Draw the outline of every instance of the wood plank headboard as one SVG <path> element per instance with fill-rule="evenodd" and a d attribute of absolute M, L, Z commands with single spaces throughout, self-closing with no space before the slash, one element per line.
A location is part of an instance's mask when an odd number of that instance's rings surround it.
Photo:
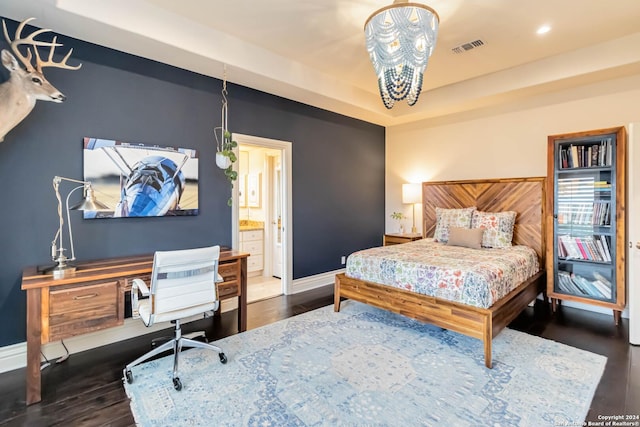
<path fill-rule="evenodd" d="M 434 233 L 436 224 L 435 208 L 460 208 L 476 206 L 478 210 L 491 212 L 510 211 L 517 212 L 513 243 L 533 247 L 538 254 L 541 262 L 541 268 L 545 267 L 545 229 L 546 219 L 545 210 L 546 206 L 545 197 L 545 177 L 535 177 L 531 178 L 491 179 L 456 181 L 423 182 L 422 186 L 423 200 L 423 236 L 432 237 Z"/>

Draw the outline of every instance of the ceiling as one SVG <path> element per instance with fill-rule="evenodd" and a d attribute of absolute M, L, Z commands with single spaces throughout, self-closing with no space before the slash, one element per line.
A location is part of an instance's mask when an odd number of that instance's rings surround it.
<path fill-rule="evenodd" d="M 422 93 L 416 105 L 410 107 L 401 101 L 388 111 L 380 100 L 376 78 L 364 45 L 363 24 L 372 12 L 390 4 L 391 0 L 110 0 L 1 0 L 0 15 L 19 21 L 34 16 L 33 24 L 60 33 L 218 78 L 225 74 L 231 82 L 385 126 L 435 119 L 516 102 L 537 96 L 614 78 L 640 73 L 640 0 L 547 0 L 527 1 L 501 0 L 432 0 L 425 2 L 440 15 L 440 30 L 435 51 L 426 70 Z M 452 48 L 480 39 L 484 45 L 462 53 L 453 53 Z M 543 24 L 551 25 L 551 31 L 541 36 L 535 32 Z"/>

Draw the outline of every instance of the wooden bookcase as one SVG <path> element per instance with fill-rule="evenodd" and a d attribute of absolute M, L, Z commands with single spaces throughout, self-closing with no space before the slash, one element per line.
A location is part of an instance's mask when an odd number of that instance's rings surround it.
<path fill-rule="evenodd" d="M 626 233 L 625 212 L 626 190 L 626 134 L 624 126 L 605 129 L 548 136 L 547 212 L 549 216 L 547 222 L 547 292 L 552 301 L 553 311 L 561 300 L 568 300 L 612 309 L 616 324 L 619 323 L 621 313 L 625 306 L 625 253 Z"/>

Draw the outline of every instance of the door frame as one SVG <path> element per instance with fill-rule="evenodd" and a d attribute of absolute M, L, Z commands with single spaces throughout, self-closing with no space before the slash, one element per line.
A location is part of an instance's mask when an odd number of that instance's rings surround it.
<path fill-rule="evenodd" d="M 629 342 L 636 345 L 640 345 L 640 266 L 638 262 L 640 258 L 640 249 L 636 245 L 640 243 L 640 221 L 636 219 L 640 214 L 640 185 L 638 181 L 640 177 L 640 122 L 628 124 L 628 131 L 627 151 L 628 155 L 627 169 L 628 201 L 627 219 L 628 229 L 628 250 L 626 258 L 627 270 L 627 284 L 629 315 Z"/>
<path fill-rule="evenodd" d="M 283 183 L 283 191 L 282 198 L 283 204 L 282 211 L 282 227 L 283 263 L 281 280 L 284 295 L 288 295 L 292 294 L 293 266 L 292 212 L 292 143 L 290 142 L 237 133 L 233 133 L 233 140 L 239 144 L 281 150 L 281 171 Z M 233 201 L 232 212 L 232 246 L 235 250 L 239 250 L 239 204 L 238 187 L 234 184 L 232 194 Z M 234 165 L 234 170 L 238 170 L 238 161 Z"/>
<path fill-rule="evenodd" d="M 280 231 L 280 240 L 278 243 L 278 236 L 279 230 L 282 226 L 282 195 L 283 191 L 282 170 L 282 151 L 279 151 L 278 163 L 276 164 L 275 156 L 266 156 L 265 170 L 268 170 L 269 180 L 267 186 L 269 189 L 269 211 L 267 216 L 269 224 L 266 224 L 270 232 L 270 250 L 265 249 L 265 253 L 269 254 L 268 259 L 265 259 L 265 274 L 274 277 L 282 278 L 283 258 L 282 248 L 283 244 L 282 239 L 283 235 Z M 280 209 L 275 210 L 277 203 L 274 202 L 276 194 L 279 194 L 280 204 Z M 276 260 L 279 259 L 278 276 L 275 275 L 276 269 Z M 277 245 L 280 250 L 275 250 Z"/>

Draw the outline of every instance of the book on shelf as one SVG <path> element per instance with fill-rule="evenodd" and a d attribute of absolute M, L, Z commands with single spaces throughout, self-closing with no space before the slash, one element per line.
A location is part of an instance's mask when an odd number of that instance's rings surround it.
<path fill-rule="evenodd" d="M 574 167 L 578 167 L 582 166 L 580 164 L 578 151 L 578 147 L 574 145 L 571 146 L 571 151 L 573 162 Z"/>
<path fill-rule="evenodd" d="M 558 203 L 558 207 L 557 220 L 558 224 L 590 225 L 603 226 L 610 226 L 610 214 L 611 206 L 610 202 L 604 201 L 596 201 L 589 203 L 577 203 L 573 204 L 562 201 Z"/>
<path fill-rule="evenodd" d="M 564 254 L 563 258 L 569 258 L 580 259 L 581 255 L 575 243 L 570 235 L 559 235 L 558 238 L 559 246 L 563 247 L 562 248 L 561 253 Z"/>
<path fill-rule="evenodd" d="M 598 201 L 593 203 L 593 218 L 592 225 L 606 226 L 610 225 L 610 202 Z"/>
<path fill-rule="evenodd" d="M 574 239 L 579 250 L 582 258 L 581 259 L 587 260 L 591 260 L 591 258 L 587 252 L 584 245 L 583 244 L 582 240 L 578 237 L 574 238 Z"/>
<path fill-rule="evenodd" d="M 611 288 L 600 281 L 598 280 L 594 280 L 596 281 L 591 282 L 598 290 L 605 299 L 611 299 L 612 295 Z"/>
<path fill-rule="evenodd" d="M 610 299 L 612 295 L 612 283 L 600 273 L 596 271 L 593 272 L 594 281 L 594 285 L 598 287 L 606 298 Z"/>
<path fill-rule="evenodd" d="M 606 138 L 600 142 L 599 149 L 599 166 L 612 166 L 612 138 Z"/>
<path fill-rule="evenodd" d="M 600 235 L 600 239 L 602 243 L 603 247 L 603 253 L 605 261 L 610 262 L 611 262 L 611 258 L 610 251 L 606 236 L 602 235 Z"/>
<path fill-rule="evenodd" d="M 561 148 L 559 151 L 559 167 L 562 168 L 568 168 L 569 166 L 566 150 Z"/>
<path fill-rule="evenodd" d="M 602 262 L 611 262 L 611 257 L 606 236 L 602 235 L 598 236 L 589 235 L 576 237 L 569 235 L 559 235 L 557 241 L 558 257 L 568 259 L 584 260 Z"/>
<path fill-rule="evenodd" d="M 591 245 L 590 246 L 589 237 L 591 236 L 585 236 L 580 239 L 589 260 L 596 261 L 601 261 L 597 258 L 599 258 L 598 254 L 594 252 Z"/>
<path fill-rule="evenodd" d="M 603 283 L 609 287 L 611 287 L 611 282 L 605 277 L 600 273 L 598 271 L 594 271 L 593 274 L 595 280 L 598 280 Z"/>
<path fill-rule="evenodd" d="M 583 290 L 584 295 L 601 298 L 605 296 L 595 287 L 595 286 L 592 282 L 587 279 L 583 277 L 578 275 L 572 274 L 572 280 L 579 284 L 579 288 Z"/>
<path fill-rule="evenodd" d="M 568 254 L 567 250 L 562 241 L 559 237 L 557 243 L 557 251 L 558 255 L 556 255 L 560 258 L 567 258 Z"/>
<path fill-rule="evenodd" d="M 591 164 L 592 166 L 596 166 L 600 163 L 598 163 L 598 157 L 599 147 L 596 143 L 595 145 L 591 146 Z"/>
<path fill-rule="evenodd" d="M 560 270 L 557 276 L 559 281 L 556 283 L 558 290 L 565 293 L 574 294 L 579 293 L 579 291 L 572 282 L 570 275 L 570 273 Z"/>
<path fill-rule="evenodd" d="M 571 144 L 567 146 L 561 146 L 559 150 L 559 164 L 561 169 L 570 168 L 595 167 L 604 167 L 612 165 L 612 159 L 613 151 L 611 138 L 607 138 L 602 140 L 598 143 Z"/>
<path fill-rule="evenodd" d="M 580 275 L 561 270 L 558 270 L 558 276 L 557 289 L 564 293 L 601 299 L 611 299 L 612 292 L 610 284 L 609 286 L 599 278 L 596 278 L 594 272 L 594 281 L 590 280 Z M 601 275 L 598 275 L 605 280 Z"/>
<path fill-rule="evenodd" d="M 597 247 L 600 254 L 602 254 L 602 261 L 605 262 L 607 261 L 605 254 L 604 256 L 605 250 L 603 244 L 602 246 L 602 242 L 600 239 L 596 239 L 598 240 L 595 240 L 596 246 Z"/>
<path fill-rule="evenodd" d="M 591 254 L 592 258 L 592 260 L 603 262 L 605 261 L 600 251 L 599 251 L 594 239 L 593 236 L 585 236 L 583 239 L 586 244 L 588 249 Z"/>

